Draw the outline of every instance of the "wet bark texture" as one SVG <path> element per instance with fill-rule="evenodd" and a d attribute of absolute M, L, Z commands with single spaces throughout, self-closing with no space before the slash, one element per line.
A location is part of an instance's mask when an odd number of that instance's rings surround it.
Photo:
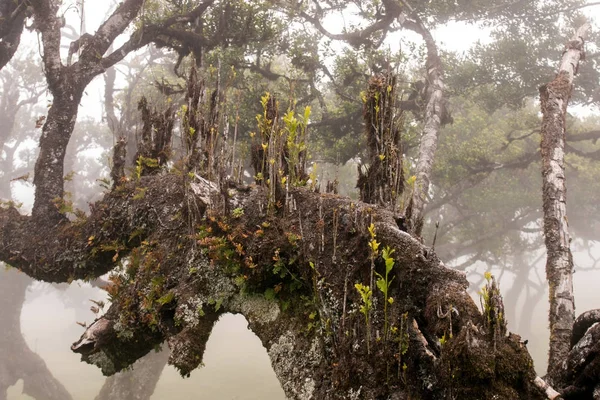
<path fill-rule="evenodd" d="M 459 398 L 543 398 L 532 385 L 534 377 L 531 358 L 517 336 L 505 336 L 501 301 L 491 285 L 483 317 L 465 290 L 468 285 L 463 274 L 445 267 L 436 254 L 398 226 L 396 215 L 388 209 L 327 194 L 318 194 L 304 187 L 281 187 L 274 193 L 269 185 L 245 187 L 225 182 L 214 183 L 175 164 L 172 168 L 141 169 L 117 185 L 91 208 L 90 216 L 71 222 L 62 215 L 51 225 L 45 216 L 22 216 L 13 208 L 0 208 L 0 258 L 39 280 L 58 281 L 96 277 L 117 268 L 107 289 L 113 302 L 107 314 L 95 321 L 71 348 L 110 376 L 124 369 L 166 341 L 171 351 L 169 362 L 186 375 L 201 364 L 207 340 L 218 317 L 225 312 L 242 313 L 267 350 L 284 391 L 290 399 Z M 148 136 L 150 148 L 160 143 L 165 131 Z M 199 150 L 212 152 L 210 160 L 219 149 L 212 146 Z M 382 259 L 379 247 L 386 249 L 387 259 Z M 375 286 L 372 273 L 379 274 Z"/>
<path fill-rule="evenodd" d="M 566 371 L 564 378 L 563 378 L 567 385 L 562 391 L 564 399 L 596 399 L 600 398 L 600 310 L 593 310 L 584 313 L 578 317 L 574 324 L 572 341 L 573 345 L 568 355 L 565 367 Z"/>
<path fill-rule="evenodd" d="M 565 371 L 563 362 L 568 357 L 575 313 L 572 276 L 573 270 L 573 260 L 570 248 L 571 239 L 569 234 L 566 205 L 565 167 L 564 163 L 565 143 L 565 121 L 567 109 L 573 86 L 573 79 L 584 53 L 584 41 L 590 26 L 586 25 L 579 29 L 565 49 L 558 74 L 552 82 L 540 88 L 540 97 L 543 116 L 541 131 L 541 144 L 543 191 L 544 234 L 547 251 L 546 273 L 549 285 L 550 308 L 549 312 L 550 328 L 550 344 L 548 370 L 550 381 L 560 386 L 564 384 L 563 378 Z"/>
<path fill-rule="evenodd" d="M 113 13 L 98 29 L 95 35 L 85 35 L 71 44 L 70 48 L 78 50 L 79 58 L 75 63 L 70 56 L 67 65 L 63 64 L 60 53 L 62 20 L 57 15 L 59 3 L 47 0 L 38 0 L 33 3 L 35 22 L 42 36 L 44 70 L 49 90 L 53 97 L 46 121 L 43 127 L 40 142 L 40 153 L 36 163 L 34 181 L 36 188 L 34 205 L 32 214 L 39 221 L 45 220 L 45 224 L 51 225 L 61 220 L 60 207 L 64 192 L 64 160 L 66 149 L 76 121 L 79 103 L 86 87 L 93 78 L 123 58 L 128 52 L 114 52 L 106 57 L 102 57 L 117 36 L 123 32 L 138 13 L 143 4 L 143 0 L 128 0 L 120 4 Z M 147 42 L 139 41 L 142 45 Z"/>

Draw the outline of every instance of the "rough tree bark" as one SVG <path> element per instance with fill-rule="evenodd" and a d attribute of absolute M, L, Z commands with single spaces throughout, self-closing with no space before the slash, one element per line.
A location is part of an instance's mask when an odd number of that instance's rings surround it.
<path fill-rule="evenodd" d="M 64 160 L 66 149 L 75 124 L 79 105 L 85 88 L 93 78 L 112 65 L 106 62 L 106 58 L 101 58 L 117 36 L 123 32 L 138 13 L 143 4 L 143 0 L 128 0 L 121 4 L 114 12 L 99 28 L 95 35 L 87 37 L 86 42 L 81 38 L 74 43 L 80 52 L 80 59 L 72 64 L 66 65 L 62 63 L 60 54 L 61 36 L 61 20 L 57 15 L 59 3 L 49 0 L 39 0 L 32 2 L 36 24 L 41 32 L 43 48 L 43 57 L 44 70 L 49 90 L 53 97 L 53 102 L 48 111 L 48 115 L 42 130 L 40 142 L 40 153 L 35 166 L 34 183 L 36 187 L 35 198 L 32 214 L 38 220 L 45 219 L 48 224 L 57 223 L 62 217 L 58 211 L 60 202 L 64 193 Z M 123 58 L 126 54 L 118 54 L 119 60 Z"/>
<path fill-rule="evenodd" d="M 563 399 L 600 399 L 600 310 L 587 311 L 574 320 L 574 302 L 572 278 L 573 266 L 566 210 L 566 194 L 564 161 L 566 108 L 572 92 L 574 76 L 580 62 L 584 57 L 584 43 L 590 27 L 586 24 L 578 30 L 565 49 L 558 74 L 552 82 L 540 88 L 541 105 L 543 114 L 541 151 L 542 157 L 544 227 L 545 239 L 548 254 L 546 270 L 550 288 L 550 343 L 548 376 L 560 391 Z"/>
<path fill-rule="evenodd" d="M 552 82 L 540 88 L 541 107 L 543 115 L 541 131 L 541 145 L 543 188 L 544 233 L 547 252 L 546 274 L 549 284 L 550 308 L 549 312 L 550 330 L 550 343 L 548 367 L 548 376 L 551 381 L 562 386 L 566 365 L 562 363 L 567 359 L 570 349 L 570 343 L 575 315 L 572 275 L 573 271 L 573 260 L 570 248 L 571 239 L 569 234 L 566 207 L 565 167 L 564 162 L 566 111 L 573 87 L 573 80 L 584 54 L 584 42 L 590 27 L 587 23 L 578 30 L 565 49 L 557 76 Z"/>
<path fill-rule="evenodd" d="M 532 385 L 535 376 L 529 354 L 516 335 L 506 336 L 502 302 L 493 279 L 485 291 L 483 316 L 467 293 L 465 275 L 446 267 L 432 250 L 398 227 L 394 213 L 374 205 L 297 188 L 275 191 L 286 198 L 272 199 L 269 188 L 219 185 L 174 166 L 159 173 L 125 180 L 94 205 L 88 218 L 70 222 L 51 203 L 63 194 L 62 163 L 82 89 L 88 81 L 161 30 L 155 26 L 98 61 L 118 34 L 124 30 L 143 1 L 125 0 L 91 39 L 93 46 L 84 44 L 78 61 L 64 67 L 59 56 L 60 33 L 53 1 L 31 1 L 41 29 L 47 80 L 55 101 L 44 130 L 36 173 L 36 203 L 32 217 L 20 215 L 14 207 L 0 208 L 0 258 L 35 278 L 54 282 L 96 277 L 117 268 L 108 289 L 112 303 L 106 314 L 93 323 L 71 348 L 110 375 L 122 370 L 166 340 L 171 351 L 169 362 L 186 375 L 199 366 L 213 325 L 223 312 L 242 313 L 267 350 L 287 397 L 294 399 L 425 398 L 540 399 L 545 396 Z M 441 123 L 443 85 L 434 65 L 428 65 L 434 100 L 429 111 L 434 121 L 430 133 Z M 383 23 L 400 15 L 397 2 L 389 0 L 383 2 L 391 12 Z M 377 286 L 366 287 L 374 269 L 379 275 Z M 350 36 L 361 44 L 364 39 L 357 31 Z M 366 30 L 380 29 L 376 23 Z"/>
<path fill-rule="evenodd" d="M 108 288 L 113 303 L 107 313 L 92 324 L 72 349 L 82 354 L 85 361 L 98 365 L 105 374 L 115 374 L 166 341 L 171 351 L 169 362 L 186 375 L 199 366 L 213 325 L 223 312 L 242 313 L 266 348 L 286 395 L 292 399 L 451 398 L 544 398 L 532 385 L 534 378 L 531 358 L 517 336 L 505 336 L 502 307 L 493 284 L 485 301 L 486 316 L 482 316 L 466 292 L 467 282 L 463 274 L 445 267 L 433 251 L 399 228 L 394 214 L 389 210 L 332 195 L 320 195 L 304 188 L 290 188 L 273 209 L 269 209 L 269 188 L 229 186 L 225 191 L 206 179 L 176 170 L 136 178 L 117 186 L 92 208 L 92 214 L 84 220 L 41 229 L 33 217 L 20 216 L 14 208 L 0 209 L 0 258 L 38 279 L 67 281 L 74 278 L 97 276 L 117 267 L 121 260 L 127 260 Z M 393 263 L 384 297 L 380 283 L 372 292 L 354 290 L 369 282 L 372 267 L 384 277 L 388 263 L 378 256 L 370 259 L 374 240 L 390 249 L 385 252 Z"/>
<path fill-rule="evenodd" d="M 224 312 L 242 313 L 267 349 L 288 398 L 374 398 L 387 395 L 444 398 L 449 394 L 483 396 L 495 394 L 515 398 L 525 398 L 529 381 L 533 379 L 529 356 L 516 338 L 498 337 L 494 353 L 494 341 L 484 330 L 481 316 L 464 290 L 467 286 L 464 276 L 443 266 L 434 254 L 406 233 L 400 231 L 391 212 L 341 198 L 298 190 L 291 193 L 296 209 L 270 218 L 256 210 L 258 204 L 267 205 L 267 195 L 260 189 L 232 190 L 230 201 L 246 213 L 242 217 L 215 218 L 215 222 L 201 228 L 202 245 L 186 234 L 176 235 L 188 214 L 197 212 L 184 205 L 199 204 L 201 209 L 219 208 L 220 194 L 207 182 L 200 180 L 190 185 L 191 201 L 183 200 L 186 191 L 184 182 L 173 176 L 154 176 L 144 181 L 148 200 L 136 200 L 155 206 L 164 227 L 148 225 L 151 235 L 139 238 L 148 246 L 141 250 L 132 250 L 131 257 L 140 257 L 129 279 L 115 279 L 114 302 L 108 313 L 93 325 L 73 348 L 109 374 L 125 367 L 163 341 L 167 341 L 172 352 L 170 361 L 185 375 L 199 365 L 213 322 Z M 369 262 L 365 259 L 371 218 L 379 241 L 395 249 L 395 283 L 388 294 L 396 300 L 388 316 L 399 342 L 382 340 L 384 316 L 380 308 L 375 309 L 372 329 L 381 333 L 372 337 L 373 354 L 367 354 L 364 321 L 359 311 L 360 297 L 352 287 L 355 282 L 368 282 Z M 283 278 L 273 274 L 273 257 L 286 260 L 285 267 L 290 273 Z M 133 200 L 136 185 L 131 185 L 117 196 Z M 152 212 L 134 211 L 140 206 L 121 204 L 139 217 Z M 199 193 L 203 190 L 211 193 L 217 204 L 202 204 L 208 197 Z M 165 191 L 172 198 L 162 205 L 155 201 Z M 230 246 L 246 253 L 238 260 L 231 254 Z M 441 347 L 437 340 L 442 337 L 449 338 L 451 330 L 455 336 Z M 278 287 L 281 293 L 274 298 L 264 295 Z M 111 220 L 115 227 L 125 228 L 123 220 Z M 222 243 L 220 234 L 232 237 L 230 244 Z M 339 246 L 335 263 L 332 258 L 334 245 Z M 95 208 L 112 208 L 113 204 L 106 203 Z M 455 362 L 457 354 L 464 354 L 461 362 Z M 289 261 L 295 257 L 302 257 L 302 261 Z"/>
<path fill-rule="evenodd" d="M 408 231 L 417 236 L 421 235 L 425 210 L 428 200 L 431 173 L 440 129 L 442 124 L 451 121 L 447 112 L 444 96 L 443 68 L 436 44 L 430 32 L 409 2 L 404 0 L 383 0 L 382 4 L 385 10 L 384 16 L 376 22 L 360 30 L 336 34 L 327 31 L 318 18 L 303 11 L 299 13 L 304 19 L 314 25 L 318 31 L 327 37 L 334 40 L 343 40 L 354 46 L 369 45 L 370 37 L 373 33 L 386 30 L 393 21 L 398 20 L 404 28 L 414 31 L 422 37 L 425 42 L 427 49 L 425 94 L 424 102 L 425 106 L 423 134 L 420 141 L 417 164 L 415 173 L 416 177 L 412 196 L 406 211 L 406 217 Z M 400 107 L 408 110 L 421 111 L 416 102 L 399 102 Z"/>
<path fill-rule="evenodd" d="M 43 49 L 43 62 L 48 88 L 53 97 L 53 102 L 49 110 L 40 141 L 40 154 L 36 164 L 34 182 L 36 188 L 34 205 L 32 213 L 37 220 L 45 220 L 47 224 L 53 224 L 62 219 L 57 206 L 63 197 L 64 191 L 63 176 L 65 149 L 72 133 L 76 120 L 79 103 L 86 87 L 92 79 L 123 59 L 129 53 L 145 46 L 175 24 L 189 22 L 205 12 L 215 0 L 206 0 L 184 15 L 175 15 L 158 24 L 146 26 L 138 29 L 120 48 L 105 56 L 113 42 L 136 18 L 144 4 L 144 0 L 127 0 L 121 3 L 112 14 L 98 29 L 94 35 L 85 35 L 71 43 L 67 65 L 63 64 L 60 53 L 61 35 L 61 20 L 57 14 L 59 3 L 51 0 L 36 0 L 31 2 L 37 27 L 41 33 Z M 75 49 L 79 52 L 79 58 L 76 62 L 70 63 Z"/>
<path fill-rule="evenodd" d="M 2 69 L 12 58 L 19 46 L 22 32 L 24 27 L 27 16 L 27 1 L 22 0 L 20 1 L 2 1 L 0 4 L 0 69 Z"/>

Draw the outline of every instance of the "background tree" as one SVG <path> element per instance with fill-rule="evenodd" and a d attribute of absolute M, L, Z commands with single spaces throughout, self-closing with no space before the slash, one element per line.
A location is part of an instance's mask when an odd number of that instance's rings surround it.
<path fill-rule="evenodd" d="M 486 143 L 475 132 L 466 138 L 461 134 L 448 141 L 450 168 L 434 167 L 440 177 L 426 193 L 437 194 L 430 212 L 439 211 L 444 218 L 440 233 L 439 251 L 445 251 L 464 266 L 481 259 L 494 263 L 515 244 L 523 245 L 523 253 L 540 246 L 529 234 L 539 217 L 530 211 L 533 204 L 525 192 L 515 198 L 520 204 L 512 209 L 506 201 L 490 215 L 485 215 L 486 201 L 493 205 L 494 193 L 507 182 L 517 182 L 512 171 L 528 166 L 535 154 L 528 153 L 530 136 L 516 134 L 535 125 L 535 116 L 525 110 L 515 111 L 532 92 L 532 75 L 542 83 L 545 64 L 543 50 L 560 51 L 561 30 L 569 25 L 560 10 L 571 12 L 584 3 L 556 2 L 550 4 L 481 3 L 412 5 L 393 2 L 314 2 L 306 6 L 284 4 L 266 5 L 259 2 L 243 3 L 228 1 L 192 4 L 177 2 L 149 2 L 143 12 L 140 2 L 128 1 L 120 5 L 96 34 L 80 38 L 74 44 L 65 64 L 57 50 L 59 23 L 54 2 L 36 2 L 33 6 L 36 21 L 41 22 L 46 74 L 54 99 L 44 129 L 42 151 L 36 169 L 36 202 L 34 218 L 44 217 L 50 226 L 64 219 L 57 210 L 56 201 L 60 203 L 64 189 L 62 160 L 83 90 L 91 78 L 121 59 L 127 53 L 152 42 L 175 51 L 175 76 L 154 85 L 163 93 L 185 87 L 183 70 L 192 62 L 199 66 L 207 87 L 221 87 L 223 97 L 216 91 L 218 99 L 237 99 L 237 104 L 256 104 L 245 87 L 261 93 L 266 87 L 302 95 L 296 106 L 311 102 L 315 111 L 310 133 L 324 143 L 336 143 L 329 155 L 327 151 L 316 152 L 316 156 L 337 160 L 353 157 L 351 148 L 361 127 L 353 123 L 361 113 L 362 101 L 359 92 L 348 92 L 352 87 L 362 87 L 370 73 L 394 68 L 393 62 L 419 54 L 379 52 L 388 34 L 420 22 L 420 31 L 425 32 L 450 19 L 478 21 L 498 32 L 489 46 L 480 46 L 463 60 L 443 53 L 440 61 L 447 64 L 449 93 L 479 98 L 471 107 L 456 106 L 462 115 L 478 115 L 484 120 L 504 122 L 507 116 L 529 115 L 530 126 L 525 120 L 507 132 L 498 129 L 488 135 L 501 151 L 492 153 L 472 143 Z M 408 98 L 400 98 L 398 104 L 413 112 L 413 119 L 407 118 L 404 140 L 408 167 L 420 158 L 415 153 L 421 124 L 427 125 L 433 118 L 441 121 L 442 99 L 437 97 L 437 106 L 431 102 L 433 93 L 443 86 L 425 78 L 423 87 L 414 82 L 418 73 L 406 70 L 399 80 L 404 82 Z M 102 241 L 104 256 L 88 260 L 90 270 L 67 268 L 61 271 L 38 266 L 36 276 L 48 279 L 67 279 L 98 274 L 114 259 L 127 254 L 127 249 Z M 254 116 L 262 111 L 258 105 L 246 108 L 229 105 L 224 101 L 217 130 L 224 133 L 230 124 L 246 132 L 254 128 Z M 325 28 L 326 18 L 353 7 L 357 18 L 344 32 L 334 34 Z M 338 59 L 330 72 L 325 53 L 319 45 L 319 37 L 347 43 L 343 56 Z M 116 34 L 135 20 L 135 34 L 121 48 L 104 56 Z M 290 17 L 291 24 L 271 24 L 274 15 Z M 587 87 L 593 92 L 597 80 L 592 69 Z M 574 146 L 573 154 L 582 157 L 594 155 Z M 113 121 L 118 115 L 111 111 L 109 95 L 106 117 Z M 412 182 L 414 194 L 425 188 L 424 184 Z M 406 170 L 409 185 L 418 171 Z M 419 108 L 432 103 L 433 116 Z M 499 55 L 505 56 L 490 64 L 486 57 Z M 64 79 L 67 74 L 77 84 L 70 87 Z M 518 182 L 531 182 L 525 171 Z M 279 66 L 294 66 L 290 75 Z M 227 72 L 231 65 L 237 66 L 237 74 Z M 479 200 L 476 208 L 466 199 Z M 499 239 L 496 232 L 511 232 Z M 117 31 L 112 30 L 114 20 L 119 22 Z M 511 78 L 508 83 L 500 80 L 508 74 Z M 195 56 L 193 60 L 184 60 L 190 53 Z M 164 216 L 158 216 L 159 225 L 164 223 Z M 224 87 L 237 95 L 226 95 Z M 102 59 L 92 57 L 93 52 L 100 54 Z M 287 39 L 279 42 L 274 39 L 282 36 Z M 485 247 L 491 243 L 496 247 L 491 250 Z M 180 102 L 172 95 L 170 102 Z"/>

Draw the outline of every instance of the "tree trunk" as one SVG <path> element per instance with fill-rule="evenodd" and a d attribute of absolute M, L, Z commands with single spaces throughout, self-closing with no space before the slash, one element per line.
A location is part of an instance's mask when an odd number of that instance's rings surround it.
<path fill-rule="evenodd" d="M 39 221 L 55 222 L 61 218 L 60 210 L 64 192 L 64 160 L 68 143 L 75 126 L 79 104 L 83 93 L 83 88 L 72 88 L 68 83 L 63 82 L 60 92 L 55 91 L 52 105 L 49 110 L 46 122 L 43 127 L 40 143 L 40 152 L 36 163 L 33 183 L 36 185 L 35 198 L 32 215 Z"/>
<path fill-rule="evenodd" d="M 64 150 L 73 127 L 84 84 L 143 41 L 132 38 L 125 46 L 98 62 L 116 36 L 123 31 L 143 4 L 142 0 L 125 0 L 93 38 L 94 45 L 83 48 L 79 62 L 63 68 L 60 59 L 60 33 L 55 2 L 37 0 L 34 7 L 42 34 L 45 70 L 54 101 L 41 140 L 42 149 L 36 168 L 36 200 L 33 217 L 22 216 L 15 208 L 0 208 L 0 258 L 39 280 L 62 281 L 97 277 L 120 266 L 107 288 L 112 302 L 108 312 L 90 325 L 72 349 L 109 376 L 129 366 L 166 340 L 171 351 L 169 361 L 185 376 L 201 364 L 208 337 L 220 314 L 225 312 L 242 313 L 269 353 L 275 371 L 289 399 L 421 398 L 425 399 L 472 398 L 542 399 L 543 395 L 535 389 L 531 357 L 516 335 L 506 336 L 502 304 L 493 281 L 483 296 L 485 316 L 481 314 L 466 291 L 468 284 L 464 275 L 445 266 L 433 251 L 412 235 L 400 230 L 393 212 L 377 206 L 291 186 L 274 194 L 269 187 L 243 187 L 223 182 L 216 183 L 174 167 L 146 177 L 143 171 L 117 186 L 91 208 L 91 215 L 72 223 L 48 224 L 58 212 L 52 200 L 61 198 Z M 429 84 L 425 127 L 411 217 L 413 234 L 420 234 L 439 128 L 444 110 L 441 65 L 433 39 L 413 11 L 414 21 L 402 21 L 424 36 L 428 49 L 427 75 Z M 397 8 L 384 19 L 398 18 L 398 2 L 385 0 L 386 7 Z M 351 36 L 358 44 L 365 40 L 359 32 Z M 212 2 L 208 0 L 197 7 L 202 13 Z M 376 23 L 364 33 L 380 29 Z M 74 87 L 63 86 L 69 77 Z M 272 174 L 270 185 L 279 185 Z"/>
<path fill-rule="evenodd" d="M 27 12 L 27 3 L 14 1 L 3 1 L 0 7 L 0 70 L 10 61 L 17 50 L 19 46 L 22 32 L 25 24 L 25 20 Z"/>
<path fill-rule="evenodd" d="M 566 196 L 564 159 L 565 137 L 565 122 L 567 107 L 573 87 L 573 79 L 584 53 L 584 40 L 590 27 L 588 24 L 579 29 L 565 50 L 557 76 L 552 82 L 540 88 L 541 107 L 543 115 L 541 131 L 541 144 L 543 191 L 544 232 L 547 251 L 546 273 L 549 285 L 550 308 L 549 312 L 550 330 L 550 343 L 548 367 L 548 375 L 551 382 L 560 385 L 564 374 L 563 361 L 568 357 L 575 313 L 572 276 L 573 270 L 573 260 L 570 248 L 571 239 L 568 230 L 568 223 L 566 209 Z"/>
<path fill-rule="evenodd" d="M 426 73 L 426 93 L 425 100 L 426 104 L 423 131 L 419 146 L 418 159 L 415 172 L 416 178 L 412 196 L 406 214 L 409 232 L 417 236 L 421 236 L 424 220 L 425 208 L 428 202 L 430 183 L 430 178 L 437 146 L 438 137 L 443 117 L 446 112 L 444 95 L 443 69 L 436 44 L 430 32 L 415 14 L 414 21 L 405 21 L 404 26 L 422 36 L 427 48 Z M 405 6 L 410 8 L 407 2 L 401 1 Z"/>

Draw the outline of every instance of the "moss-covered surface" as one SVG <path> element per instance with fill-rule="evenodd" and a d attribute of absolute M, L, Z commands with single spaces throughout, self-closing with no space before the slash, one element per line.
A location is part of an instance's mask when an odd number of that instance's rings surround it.
<path fill-rule="evenodd" d="M 80 350 L 87 361 L 100 365 L 106 374 L 121 369 L 165 340 L 173 352 L 169 361 L 185 375 L 202 364 L 203 351 L 214 323 L 222 312 L 242 313 L 269 353 L 275 371 L 288 397 L 296 399 L 372 399 L 405 396 L 415 399 L 444 399 L 451 394 L 463 398 L 541 398 L 529 387 L 534 371 L 527 351 L 514 339 L 502 336 L 494 340 L 485 327 L 481 314 L 466 292 L 467 282 L 463 275 L 446 268 L 428 248 L 397 228 L 393 213 L 330 194 L 318 194 L 302 189 L 290 190 L 284 203 L 273 212 L 267 212 L 267 196 L 262 188 L 230 188 L 227 200 L 231 206 L 223 207 L 224 198 L 216 193 L 212 203 L 197 207 L 198 200 L 181 179 L 180 199 L 160 211 L 160 220 L 149 235 L 136 237 L 120 267 L 112 274 L 110 292 L 114 302 L 103 319 L 111 323 L 98 342 Z M 385 274 L 385 264 L 380 251 L 374 253 L 370 241 L 378 241 L 380 250 L 389 245 L 393 260 L 386 308 L 382 291 L 373 283 L 368 323 L 361 308 L 366 304 L 354 284 L 370 285 L 372 261 L 375 273 Z"/>
<path fill-rule="evenodd" d="M 242 313 L 266 348 L 286 395 L 292 399 L 351 399 L 542 398 L 529 386 L 534 372 L 528 353 L 515 339 L 505 337 L 501 300 L 490 288 L 484 318 L 466 292 L 467 282 L 464 274 L 445 267 L 433 251 L 397 226 L 398 215 L 384 208 L 333 195 L 316 193 L 307 186 L 301 161 L 289 166 L 293 148 L 300 152 L 304 143 L 282 136 L 291 125 L 277 120 L 277 100 L 265 95 L 259 125 L 263 151 L 269 158 L 268 175 L 263 162 L 256 174 L 257 186 L 243 187 L 220 178 L 216 184 L 197 175 L 193 160 L 182 160 L 170 167 L 145 169 L 138 164 L 130 180 L 123 178 L 101 201 L 92 206 L 91 215 L 70 222 L 65 216 L 59 224 L 41 225 L 9 208 L 0 210 L 0 257 L 34 277 L 53 281 L 95 277 L 112 270 L 108 288 L 112 305 L 72 347 L 88 362 L 98 365 L 105 374 L 113 374 L 130 364 L 165 341 L 171 349 L 170 362 L 185 376 L 201 365 L 206 343 L 215 322 L 223 312 Z M 371 134 L 385 134 L 393 148 L 399 141 L 396 128 Z M 393 160 L 392 153 L 371 154 L 382 162 Z M 385 198 L 384 204 L 395 203 L 400 191 L 399 185 L 394 195 Z M 397 170 L 386 182 L 399 182 L 401 170 Z M 216 166 L 209 162 L 207 178 L 213 177 Z M 388 185 L 378 185 L 374 196 Z M 387 89 L 382 86 L 368 96 Z M 215 160 L 215 153 L 204 160 Z"/>

